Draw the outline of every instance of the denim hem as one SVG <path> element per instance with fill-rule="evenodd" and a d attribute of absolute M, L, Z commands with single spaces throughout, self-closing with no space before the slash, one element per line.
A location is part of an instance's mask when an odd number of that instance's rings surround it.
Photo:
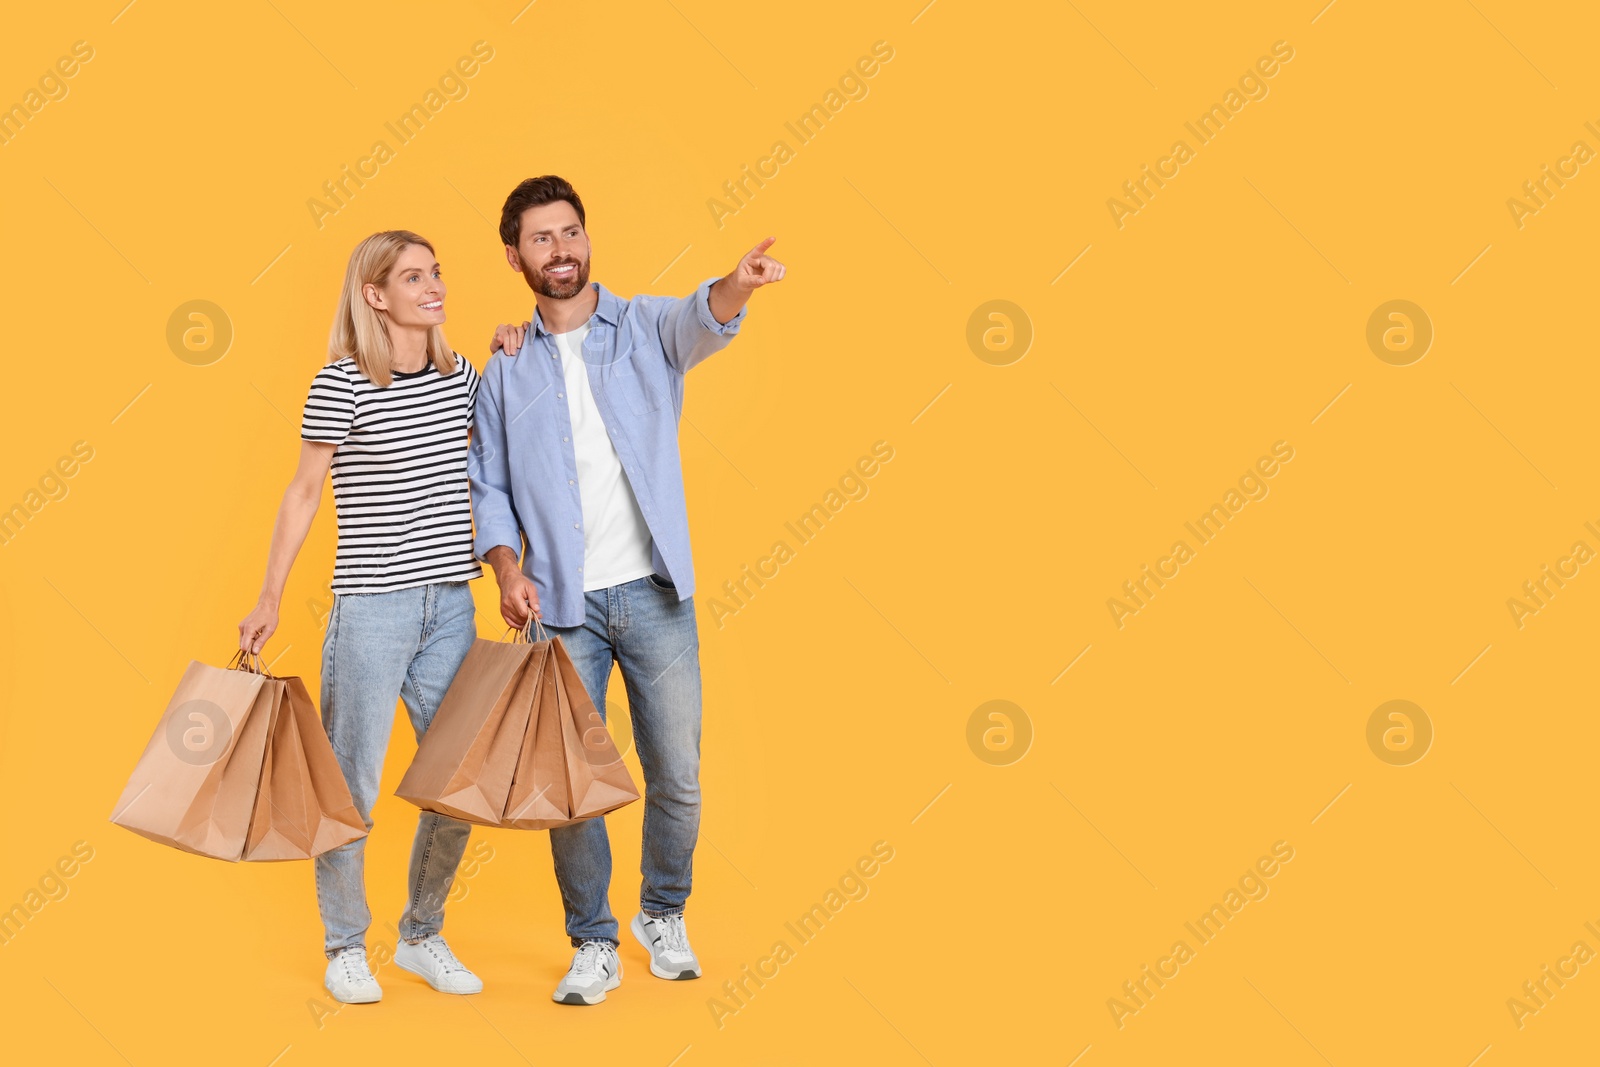
<path fill-rule="evenodd" d="M 581 947 L 584 943 L 593 942 L 607 944 L 614 949 L 620 948 L 620 942 L 614 938 L 594 937 L 571 937 L 571 947 L 577 948 Z"/>

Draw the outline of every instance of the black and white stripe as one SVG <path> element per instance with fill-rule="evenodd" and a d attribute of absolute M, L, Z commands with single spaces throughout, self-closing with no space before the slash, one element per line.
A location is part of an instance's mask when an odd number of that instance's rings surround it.
<path fill-rule="evenodd" d="M 470 362 L 457 354 L 457 370 L 441 376 L 431 363 L 421 371 L 395 375 L 391 385 L 381 388 L 362 375 L 352 358 L 325 366 L 312 381 L 303 415 L 301 439 L 338 445 L 331 466 L 338 525 L 338 543 L 333 582 L 334 593 L 373 593 L 480 577 L 483 570 L 472 554 L 473 532 L 466 458 L 480 377 Z"/>

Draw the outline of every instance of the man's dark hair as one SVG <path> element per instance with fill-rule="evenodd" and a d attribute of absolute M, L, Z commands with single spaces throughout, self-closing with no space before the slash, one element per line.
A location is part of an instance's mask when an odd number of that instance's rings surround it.
<path fill-rule="evenodd" d="M 515 247 L 519 244 L 521 216 L 526 209 L 554 202 L 565 201 L 572 205 L 581 223 L 586 226 L 585 210 L 577 193 L 565 179 L 555 175 L 544 175 L 525 180 L 514 189 L 504 203 L 499 229 L 499 233 L 504 244 Z"/>

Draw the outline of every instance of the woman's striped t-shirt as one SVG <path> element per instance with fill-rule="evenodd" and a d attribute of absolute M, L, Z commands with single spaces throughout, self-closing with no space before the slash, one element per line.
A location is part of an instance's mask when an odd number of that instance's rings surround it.
<path fill-rule="evenodd" d="M 332 590 L 337 594 L 388 592 L 437 582 L 469 580 L 483 575 L 474 553 L 467 458 L 479 376 L 470 362 L 456 353 L 456 370 L 442 376 L 431 363 L 421 371 L 394 374 L 392 384 L 382 388 L 363 375 L 351 357 L 325 366 L 312 380 L 303 415 L 301 439 L 338 445 L 330 464 L 339 532 Z"/>

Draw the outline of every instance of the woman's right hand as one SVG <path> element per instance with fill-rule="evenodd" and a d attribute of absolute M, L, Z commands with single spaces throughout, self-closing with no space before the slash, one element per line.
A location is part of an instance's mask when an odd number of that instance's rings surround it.
<path fill-rule="evenodd" d="M 276 630 L 278 623 L 278 611 L 276 607 L 259 603 L 239 625 L 240 639 L 239 648 L 252 653 L 258 653 Z"/>
<path fill-rule="evenodd" d="M 511 357 L 519 353 L 523 345 L 524 337 L 530 326 L 531 322 L 525 322 L 519 326 L 510 324 L 500 324 L 496 329 L 490 348 L 491 356 L 500 350 Z"/>

